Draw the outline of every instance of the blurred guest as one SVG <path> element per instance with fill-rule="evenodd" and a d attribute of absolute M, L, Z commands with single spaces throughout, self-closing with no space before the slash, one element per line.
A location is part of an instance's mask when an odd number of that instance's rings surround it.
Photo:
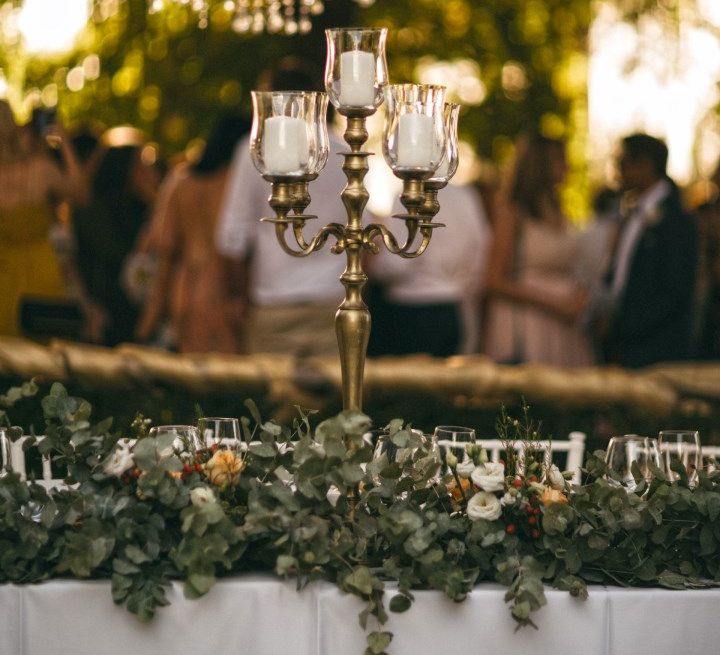
<path fill-rule="evenodd" d="M 105 320 L 102 342 L 110 347 L 133 339 L 138 310 L 128 297 L 121 284 L 121 275 L 126 257 L 130 254 L 139 232 L 148 219 L 160 179 L 159 169 L 143 162 L 141 137 L 130 128 L 115 128 L 103 137 L 107 146 L 100 158 L 92 184 L 90 202 L 76 210 L 73 225 L 77 249 L 76 260 L 87 294 L 104 310 Z M 114 140 L 120 137 L 124 140 L 118 143 Z"/>
<path fill-rule="evenodd" d="M 582 366 L 592 362 L 588 341 L 576 325 L 576 321 L 586 302 L 586 291 L 575 281 L 574 270 L 578 249 L 578 236 L 570 227 L 560 206 L 559 187 L 566 177 L 566 164 L 563 143 L 534 133 L 525 136 L 518 142 L 515 159 L 498 197 L 494 238 L 487 280 L 487 292 L 489 297 L 486 351 L 496 361 L 508 363 L 535 362 L 564 366 Z"/>
<path fill-rule="evenodd" d="M 607 268 L 610 250 L 616 229 L 620 194 L 612 188 L 604 187 L 596 194 L 593 200 L 593 214 L 588 225 L 581 231 L 578 237 L 578 251 L 575 266 L 575 277 L 584 288 L 592 289 L 601 284 L 605 272 Z"/>
<path fill-rule="evenodd" d="M 479 337 L 479 299 L 490 241 L 490 231 L 482 200 L 474 187 L 450 185 L 441 191 L 439 197 L 441 208 L 435 220 L 447 225 L 434 231 L 430 245 L 420 257 L 408 260 L 391 254 L 381 244 L 379 255 L 367 258 L 372 280 L 383 285 L 384 301 L 378 311 L 373 311 L 373 325 L 368 352 L 371 356 L 416 353 L 425 353 L 439 357 L 477 352 Z M 398 212 L 404 211 L 399 204 L 394 208 Z"/>
<path fill-rule="evenodd" d="M 720 167 L 714 175 L 716 195 L 699 207 L 696 212 L 698 220 L 699 236 L 699 259 L 697 279 L 695 319 L 694 324 L 694 354 L 700 359 L 720 360 L 720 195 L 717 191 L 720 180 Z"/>
<path fill-rule="evenodd" d="M 618 230 L 615 238 L 603 287 L 594 294 L 590 308 L 591 325 L 601 343 L 604 360 L 630 367 L 638 367 L 662 361 L 685 359 L 689 356 L 693 293 L 698 257 L 697 229 L 694 219 L 684 212 L 678 188 L 666 173 L 668 151 L 664 142 L 645 134 L 634 134 L 623 139 L 619 165 L 623 195 Z"/>
<path fill-rule="evenodd" d="M 221 262 L 214 246 L 214 237 L 221 200 L 233 151 L 239 139 L 249 131 L 251 125 L 244 118 L 227 116 L 219 122 L 210 137 L 200 159 L 190 166 L 180 163 L 180 170 L 169 177 L 152 221 L 158 225 L 157 247 L 160 257 L 156 282 L 138 325 L 137 335 L 140 340 L 148 340 L 166 309 L 169 313 L 178 348 L 182 352 L 206 352 L 213 351 L 233 353 L 240 351 L 240 329 L 227 314 L 233 299 L 228 297 L 222 278 Z"/>
<path fill-rule="evenodd" d="M 242 285 L 242 280 L 248 280 L 247 342 L 250 353 L 267 352 L 306 355 L 335 355 L 338 347 L 332 320 L 342 297 L 342 288 L 338 280 L 344 268 L 345 258 L 331 253 L 328 246 L 306 258 L 294 258 L 283 252 L 278 243 L 273 225 L 260 224 L 260 217 L 273 215 L 268 203 L 270 184 L 262 179 L 251 160 L 246 138 L 237 147 L 231 167 L 216 235 L 216 247 L 226 259 L 227 285 Z M 326 166 L 310 187 L 312 201 L 305 213 L 320 216 L 320 221 L 307 224 L 307 233 L 318 229 L 316 223 L 335 221 L 344 222 L 345 211 L 340 195 L 347 181 L 341 167 L 344 159 L 336 153 L 350 149 L 331 133 L 329 158 Z M 314 88 L 322 81 L 322 75 L 307 69 L 297 61 L 284 62 L 274 74 L 272 84 L 273 89 Z M 289 243 L 293 244 L 292 230 L 288 230 Z"/>
<path fill-rule="evenodd" d="M 19 315 L 22 303 L 30 299 L 43 301 L 63 299 L 66 295 L 59 265 L 51 246 L 48 235 L 54 220 L 54 203 L 63 198 L 76 203 L 85 199 L 86 184 L 75 154 L 62 127 L 45 111 L 43 124 L 35 123 L 25 130 L 16 125 L 9 104 L 0 100 L 0 245 L 0 334 L 20 335 Z M 44 139 L 50 135 L 58 141 L 63 166 L 58 166 L 49 154 Z"/>

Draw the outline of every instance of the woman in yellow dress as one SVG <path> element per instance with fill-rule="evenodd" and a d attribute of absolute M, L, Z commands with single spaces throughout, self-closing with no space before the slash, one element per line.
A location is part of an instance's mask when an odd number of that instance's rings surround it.
<path fill-rule="evenodd" d="M 49 240 L 49 232 L 54 220 L 53 203 L 60 200 L 78 202 L 84 199 L 85 183 L 78 161 L 68 141 L 57 126 L 50 128 L 61 137 L 60 149 L 65 169 L 61 169 L 44 150 L 36 137 L 16 124 L 9 106 L 6 102 L 0 100 L 0 335 L 20 335 L 19 314 L 21 303 L 28 299 L 44 300 L 61 299 L 66 295 L 58 262 Z"/>

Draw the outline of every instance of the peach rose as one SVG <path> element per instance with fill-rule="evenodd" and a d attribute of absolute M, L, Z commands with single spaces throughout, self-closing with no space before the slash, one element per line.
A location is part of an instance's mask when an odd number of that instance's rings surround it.
<path fill-rule="evenodd" d="M 218 450 L 204 466 L 205 474 L 212 484 L 221 487 L 237 483 L 241 474 L 245 467 L 245 462 L 233 452 L 228 450 Z"/>
<path fill-rule="evenodd" d="M 467 497 L 472 487 L 472 483 L 467 479 L 461 479 L 461 486 L 460 488 L 454 480 L 448 484 L 447 488 L 450 493 L 452 497 L 455 501 L 460 501 L 463 497 L 463 491 Z"/>
<path fill-rule="evenodd" d="M 559 503 L 566 504 L 569 502 L 567 496 L 560 491 L 548 487 L 542 494 L 540 499 L 543 504 L 547 506 L 554 503 Z"/>

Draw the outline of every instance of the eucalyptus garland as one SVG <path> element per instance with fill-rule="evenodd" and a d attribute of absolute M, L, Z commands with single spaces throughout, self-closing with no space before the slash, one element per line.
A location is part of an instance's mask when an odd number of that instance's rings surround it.
<path fill-rule="evenodd" d="M 344 412 L 312 428 L 310 413 L 301 411 L 291 427 L 262 420 L 253 402 L 245 402 L 250 416 L 241 419 L 247 449 L 192 452 L 178 447 L 170 438 L 147 436 L 148 420 L 138 416 L 132 435 L 113 433 L 111 420 L 92 423 L 90 405 L 56 384 L 41 402 L 45 424 L 43 441 L 26 440 L 68 473 L 65 488 L 50 491 L 9 471 L 0 478 L 0 582 L 29 583 L 61 576 L 111 579 L 112 597 L 143 621 L 152 620 L 157 608 L 169 604 L 165 593 L 172 580 L 181 579 L 188 599 L 209 593 L 217 578 L 247 571 L 266 571 L 297 580 L 298 590 L 314 580 L 329 580 L 366 603 L 359 619 L 368 636 L 366 654 L 381 655 L 390 646 L 389 613 L 409 610 L 416 589 L 437 589 L 453 601 L 462 601 L 481 580 L 497 581 L 507 586 L 506 603 L 519 626 L 533 625 L 532 613 L 546 603 L 544 587 L 548 584 L 581 598 L 587 597 L 587 583 L 684 588 L 720 584 L 720 474 L 701 475 L 692 489 L 682 468 L 673 483 L 657 468 L 649 484 L 637 475 L 639 485 L 632 494 L 616 484 L 600 450 L 586 460 L 586 485 L 572 488 L 558 469 L 546 466 L 535 444 L 541 429 L 526 414 L 516 419 L 501 412 L 497 434 L 506 444 L 506 462 L 491 464 L 482 448 L 470 447 L 467 461 L 448 455 L 449 475 L 439 476 L 439 461 L 429 442 L 399 419 L 389 423 L 384 436 L 403 457 L 373 457 L 373 450 L 362 438 L 372 423 L 359 412 Z M 19 400 L 32 397 L 38 389 L 31 382 L 0 396 L 0 404 L 8 411 Z M 387 581 L 395 582 L 397 591 L 388 599 L 384 591 Z M 518 459 L 512 446 L 517 439 L 525 444 Z M 2 410 L 0 423 L 10 424 L 10 415 Z"/>

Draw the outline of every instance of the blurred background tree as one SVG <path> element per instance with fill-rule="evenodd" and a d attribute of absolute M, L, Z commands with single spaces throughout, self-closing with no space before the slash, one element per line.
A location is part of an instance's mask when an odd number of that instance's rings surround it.
<path fill-rule="evenodd" d="M 659 58 L 674 67 L 687 47 L 680 34 L 706 27 L 717 43 L 720 5 L 717 0 L 465 0 L 325 0 L 324 12 L 312 16 L 312 27 L 293 21 L 292 35 L 267 32 L 278 26 L 252 24 L 253 0 L 93 0 L 93 17 L 70 50 L 54 54 L 31 52 L 18 35 L 17 8 L 38 5 L 34 22 L 52 21 L 48 11 L 86 0 L 0 0 L 0 96 L 4 92 L 25 118 L 31 105 L 59 103 L 61 114 L 72 123 L 97 122 L 105 126 L 127 123 L 143 129 L 169 155 L 174 155 L 205 134 L 216 115 L 223 110 L 249 110 L 250 94 L 261 71 L 285 55 L 294 54 L 313 60 L 320 76 L 325 56 L 323 29 L 328 26 L 381 25 L 389 27 L 388 58 L 393 81 L 442 82 L 464 107 L 461 123 L 464 159 L 480 158 L 470 175 L 485 175 L 510 155 L 517 133 L 536 125 L 547 135 L 567 138 L 571 173 L 565 196 L 567 209 L 576 219 L 587 214 L 589 190 L 588 160 L 598 178 L 607 174 L 601 163 L 609 159 L 608 138 L 603 131 L 595 143 L 588 141 L 588 126 L 593 120 L 593 101 L 587 102 L 593 29 L 596 49 L 603 46 L 606 34 L 593 27 L 603 15 L 629 27 L 616 40 L 636 43 L 638 49 L 654 45 Z M 706 177 L 720 147 L 715 111 L 702 125 L 711 127 L 682 137 L 679 145 L 671 143 L 671 152 L 684 148 L 692 162 L 679 161 L 687 182 L 696 177 Z M 273 0 L 279 10 L 309 11 L 321 0 Z M 630 53 L 619 65 L 629 72 L 644 62 Z M 240 21 L 237 7 L 247 7 L 251 13 Z M 718 75 L 709 69 L 702 74 L 714 84 Z M 660 111 L 668 102 L 647 98 Z M 707 50 L 700 60 L 711 61 L 716 51 Z M 192 9 L 208 5 L 205 13 Z M 654 129 L 654 123 L 638 126 Z M 625 114 L 635 116 L 636 107 Z"/>

